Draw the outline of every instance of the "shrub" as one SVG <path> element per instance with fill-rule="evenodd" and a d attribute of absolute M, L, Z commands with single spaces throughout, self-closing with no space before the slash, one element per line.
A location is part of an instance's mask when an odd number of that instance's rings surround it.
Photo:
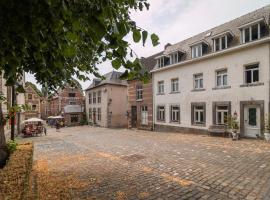
<path fill-rule="evenodd" d="M 11 140 L 9 141 L 8 141 L 6 145 L 9 152 L 9 153 L 13 153 L 17 148 L 18 145 L 16 141 Z"/>

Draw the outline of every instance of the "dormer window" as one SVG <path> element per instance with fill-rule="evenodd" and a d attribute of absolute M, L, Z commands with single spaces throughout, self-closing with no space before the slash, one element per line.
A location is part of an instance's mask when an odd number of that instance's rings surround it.
<path fill-rule="evenodd" d="M 158 58 L 157 59 L 158 68 L 161 68 L 167 65 L 169 65 L 170 61 L 170 58 L 166 56 L 162 56 Z"/>
<path fill-rule="evenodd" d="M 171 53 L 170 53 L 169 57 L 170 55 L 170 64 L 175 64 L 181 61 L 181 58 L 184 53 L 180 51 L 175 52 Z"/>
<path fill-rule="evenodd" d="M 191 45 L 191 54 L 192 58 L 195 58 L 203 56 L 206 53 L 207 49 L 207 45 L 208 47 L 207 43 L 206 43 L 202 41 Z"/>
<path fill-rule="evenodd" d="M 258 20 L 257 20 L 253 22 L 246 24 L 238 28 L 241 30 L 241 37 L 242 43 L 245 43 L 253 41 L 261 38 L 266 35 L 267 30 L 266 32 L 266 27 L 264 19 L 263 18 Z"/>
<path fill-rule="evenodd" d="M 230 32 L 232 31 L 227 31 L 222 33 L 221 33 L 214 36 L 213 36 L 212 40 L 213 38 L 214 51 L 217 52 L 215 51 L 220 51 L 225 49 L 228 48 L 229 45 L 228 45 L 231 40 L 233 36 L 234 35 Z"/>

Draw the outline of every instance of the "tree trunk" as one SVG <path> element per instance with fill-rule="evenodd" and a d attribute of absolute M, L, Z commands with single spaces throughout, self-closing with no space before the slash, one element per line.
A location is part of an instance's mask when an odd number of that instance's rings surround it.
<path fill-rule="evenodd" d="M 4 129 L 5 121 L 2 110 L 2 103 L 0 103 L 0 167 L 4 165 L 6 161 L 6 160 L 8 157 L 8 152 L 6 146 L 6 142 Z"/>
<path fill-rule="evenodd" d="M 13 113 L 11 113 L 11 140 L 15 141 L 14 140 L 15 138 L 15 112 Z M 14 85 L 12 87 L 12 99 L 11 106 L 15 106 L 16 102 L 16 93 Z"/>

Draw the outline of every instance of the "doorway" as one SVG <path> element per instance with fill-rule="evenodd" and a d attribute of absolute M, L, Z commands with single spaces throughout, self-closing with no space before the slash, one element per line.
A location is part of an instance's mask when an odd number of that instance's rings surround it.
<path fill-rule="evenodd" d="M 132 106 L 131 109 L 131 127 L 133 128 L 137 128 L 137 106 Z"/>

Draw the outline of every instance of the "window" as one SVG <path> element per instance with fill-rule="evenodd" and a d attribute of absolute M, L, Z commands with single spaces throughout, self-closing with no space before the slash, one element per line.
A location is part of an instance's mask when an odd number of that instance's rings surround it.
<path fill-rule="evenodd" d="M 259 64 L 255 64 L 253 65 L 249 65 L 245 67 L 245 83 L 248 84 L 255 83 L 259 81 Z"/>
<path fill-rule="evenodd" d="M 227 48 L 228 46 L 228 36 L 226 35 L 224 36 L 223 36 L 219 38 L 214 39 L 214 49 L 215 51 L 219 51 Z"/>
<path fill-rule="evenodd" d="M 69 105 L 76 105 L 76 101 L 69 101 Z"/>
<path fill-rule="evenodd" d="M 165 121 L 165 106 L 158 106 L 157 109 L 157 120 L 160 121 Z"/>
<path fill-rule="evenodd" d="M 141 85 L 137 85 L 136 88 L 136 100 L 142 100 L 143 98 L 143 86 Z"/>
<path fill-rule="evenodd" d="M 94 92 L 93 95 L 93 104 L 97 103 L 96 102 L 96 92 Z"/>
<path fill-rule="evenodd" d="M 28 99 L 31 100 L 32 100 L 32 94 L 28 94 Z"/>
<path fill-rule="evenodd" d="M 179 79 L 177 78 L 173 79 L 171 81 L 171 92 L 178 92 L 179 90 Z"/>
<path fill-rule="evenodd" d="M 32 109 L 34 112 L 37 108 L 37 105 L 32 105 Z"/>
<path fill-rule="evenodd" d="M 259 39 L 264 36 L 265 32 L 265 25 L 262 23 L 256 23 L 258 24 L 254 24 L 247 27 L 242 28 L 241 32 L 242 36 L 242 43 L 245 43 L 253 41 Z"/>
<path fill-rule="evenodd" d="M 227 75 L 228 77 L 227 72 L 227 70 L 219 70 L 221 71 L 217 71 L 216 74 L 216 86 L 218 87 L 222 87 L 227 86 L 228 82 L 227 84 Z"/>
<path fill-rule="evenodd" d="M 228 111 L 228 106 L 217 106 L 216 109 L 216 124 L 221 125 L 223 125 L 227 123 Z"/>
<path fill-rule="evenodd" d="M 256 118 L 257 114 L 257 109 L 255 108 L 249 108 L 248 111 L 249 114 L 247 115 L 249 115 L 248 120 L 248 124 L 251 126 L 257 126 L 257 116 Z"/>
<path fill-rule="evenodd" d="M 142 106 L 141 109 L 141 124 L 143 125 L 147 125 L 148 123 L 148 110 L 147 106 Z"/>
<path fill-rule="evenodd" d="M 196 45 L 191 47 L 192 53 L 192 58 L 196 58 L 202 56 L 202 44 L 198 44 L 200 45 Z"/>
<path fill-rule="evenodd" d="M 89 100 L 89 104 L 92 104 L 92 93 L 89 93 L 88 96 Z"/>
<path fill-rule="evenodd" d="M 79 119 L 78 115 L 72 114 L 71 117 L 71 123 L 76 123 L 80 120 Z"/>
<path fill-rule="evenodd" d="M 92 108 L 89 108 L 89 121 L 93 120 L 92 119 Z"/>
<path fill-rule="evenodd" d="M 204 114 L 205 110 L 204 112 L 204 106 L 194 106 L 194 118 L 193 120 L 195 124 L 204 124 L 205 122 L 205 118 L 204 116 L 205 112 Z"/>
<path fill-rule="evenodd" d="M 101 103 L 101 91 L 98 91 L 98 103 Z"/>
<path fill-rule="evenodd" d="M 180 62 L 180 56 L 179 52 L 175 52 L 175 53 L 170 54 L 170 64 L 175 64 L 179 62 Z"/>
<path fill-rule="evenodd" d="M 73 98 L 77 95 L 74 93 L 70 93 L 67 95 L 71 98 Z"/>
<path fill-rule="evenodd" d="M 101 108 L 99 108 L 97 109 L 98 113 L 97 116 L 97 120 L 100 121 L 101 119 Z"/>
<path fill-rule="evenodd" d="M 164 81 L 159 81 L 158 84 L 158 94 L 164 94 Z"/>
<path fill-rule="evenodd" d="M 161 68 L 169 64 L 170 61 L 169 57 L 164 56 L 162 57 L 157 60 L 158 66 L 158 68 Z"/>
<path fill-rule="evenodd" d="M 194 89 L 202 89 L 203 87 L 203 74 L 195 74 L 194 77 Z"/>
<path fill-rule="evenodd" d="M 180 120 L 180 107 L 176 105 L 171 106 L 171 110 L 170 108 L 171 114 L 171 122 L 178 122 L 179 124 Z"/>

